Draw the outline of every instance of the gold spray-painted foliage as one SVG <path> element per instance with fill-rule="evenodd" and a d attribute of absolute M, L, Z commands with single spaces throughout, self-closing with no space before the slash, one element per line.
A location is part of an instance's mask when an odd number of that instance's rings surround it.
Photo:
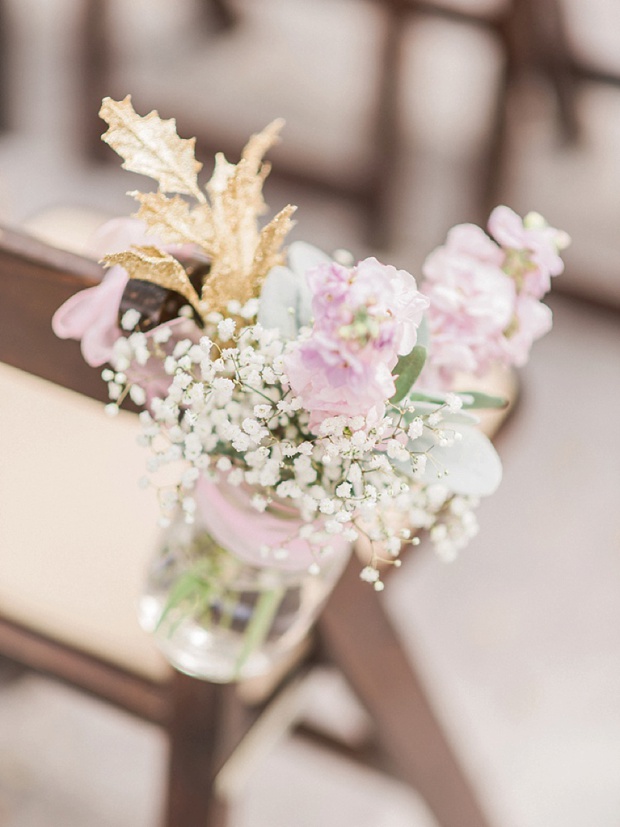
<path fill-rule="evenodd" d="M 232 299 L 242 304 L 259 294 L 264 278 L 273 266 L 282 262 L 281 246 L 292 225 L 291 217 L 296 208 L 288 205 L 260 230 L 257 218 L 266 212 L 262 189 L 271 166 L 263 161 L 265 153 L 277 142 L 284 121 L 277 120 L 249 139 L 238 164 L 229 163 L 221 153 L 217 153 L 213 173 L 203 193 L 196 178 L 202 165 L 195 159 L 195 139 L 187 140 L 178 137 L 174 119 L 162 120 L 155 110 L 143 117 L 134 111 L 129 95 L 122 102 L 104 98 L 100 114 L 109 127 L 103 138 L 124 160 L 123 168 L 155 178 L 160 188 L 154 193 L 131 192 L 140 205 L 136 215 L 164 245 L 192 245 L 209 258 L 211 267 L 198 296 L 179 263 L 172 256 L 153 247 L 136 247 L 129 252 L 106 257 L 106 265 L 121 264 L 132 278 L 146 280 L 177 291 L 183 295 L 203 319 L 212 311 L 224 312 Z M 190 196 L 196 203 L 190 203 L 183 196 Z"/>

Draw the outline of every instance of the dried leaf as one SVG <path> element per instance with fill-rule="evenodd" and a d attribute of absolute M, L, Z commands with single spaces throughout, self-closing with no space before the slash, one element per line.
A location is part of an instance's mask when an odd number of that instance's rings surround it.
<path fill-rule="evenodd" d="M 198 313 L 202 315 L 204 308 L 183 267 L 175 258 L 155 247 L 143 246 L 127 251 L 106 256 L 104 262 L 106 266 L 121 265 L 128 273 L 130 278 L 143 280 L 177 292 L 185 298 L 194 308 Z"/>
<path fill-rule="evenodd" d="M 212 311 L 224 312 L 232 299 L 243 303 L 259 294 L 262 284 L 270 269 L 281 261 L 280 247 L 292 224 L 290 217 L 295 208 L 289 205 L 260 231 L 257 218 L 267 210 L 261 190 L 271 167 L 263 161 L 264 154 L 277 141 L 283 120 L 274 121 L 266 129 L 250 138 L 237 165 L 229 163 L 221 153 L 216 155 L 214 171 L 206 188 L 209 198 L 208 204 L 197 186 L 196 175 L 200 165 L 193 159 L 194 140 L 186 141 L 177 138 L 175 120 L 162 121 L 155 111 L 143 118 L 134 113 L 129 96 L 119 103 L 105 98 L 100 114 L 111 126 L 103 138 L 125 158 L 124 167 L 150 175 L 160 181 L 160 191 L 156 193 L 132 193 L 141 204 L 136 215 L 166 244 L 196 244 L 206 253 L 211 265 L 199 298 L 181 266 L 171 257 L 150 248 L 124 254 L 127 258 L 109 257 L 109 263 L 119 263 L 131 270 L 132 277 L 149 281 L 180 292 L 204 318 Z M 167 197 L 168 192 L 194 195 L 202 203 L 191 208 L 181 196 Z"/>
<path fill-rule="evenodd" d="M 212 242 L 213 236 L 211 208 L 205 203 L 192 208 L 184 199 L 177 195 L 169 198 L 161 192 L 149 193 L 132 192 L 130 193 L 141 205 L 135 217 L 144 221 L 148 226 L 150 231 L 167 244 L 194 244 L 200 246 L 211 256 L 215 254 L 216 250 Z"/>
<path fill-rule="evenodd" d="M 289 204 L 275 216 L 262 230 L 259 237 L 259 241 L 254 254 L 252 269 L 250 275 L 256 289 L 260 288 L 265 275 L 274 266 L 280 263 L 282 257 L 279 251 L 284 239 L 291 229 L 294 223 L 290 218 L 297 208 Z"/>
<path fill-rule="evenodd" d="M 276 119 L 260 132 L 251 136 L 242 153 L 242 157 L 255 172 L 258 173 L 263 158 L 268 150 L 278 142 L 279 138 L 279 134 L 285 123 L 283 119 Z"/>
<path fill-rule="evenodd" d="M 104 98 L 99 115 L 110 126 L 102 138 L 107 143 L 124 159 L 123 168 L 157 179 L 161 192 L 189 194 L 204 203 L 205 197 L 197 184 L 197 174 L 202 165 L 195 159 L 195 139 L 182 139 L 177 135 L 175 119 L 163 120 L 155 110 L 143 117 L 134 112 L 130 94 L 123 101 L 115 101 L 108 97 Z"/>

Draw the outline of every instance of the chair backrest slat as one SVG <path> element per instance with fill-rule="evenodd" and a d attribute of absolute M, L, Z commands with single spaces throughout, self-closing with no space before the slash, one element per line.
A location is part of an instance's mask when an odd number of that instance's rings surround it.
<path fill-rule="evenodd" d="M 98 284 L 103 274 L 103 268 L 92 260 L 54 248 L 36 239 L 8 228 L 0 228 L 0 361 L 97 399 L 107 400 L 106 388 L 100 377 L 100 370 L 89 367 L 84 361 L 77 342 L 58 340 L 51 328 L 51 319 L 54 312 L 63 302 L 77 291 Z"/>

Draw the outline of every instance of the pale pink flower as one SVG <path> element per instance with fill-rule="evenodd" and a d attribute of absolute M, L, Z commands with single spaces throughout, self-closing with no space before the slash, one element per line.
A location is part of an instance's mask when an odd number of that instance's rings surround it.
<path fill-rule="evenodd" d="M 116 266 L 107 271 L 99 284 L 73 295 L 57 309 L 52 319 L 53 332 L 60 338 L 80 340 L 83 357 L 90 366 L 97 367 L 111 360 L 113 343 L 122 335 L 118 321 L 119 306 L 129 277 L 123 268 Z M 89 244 L 90 251 L 96 256 L 123 251 L 134 245 L 154 244 L 153 237 L 146 236 L 146 224 L 135 219 L 119 218 L 108 221 L 95 232 Z"/>
<path fill-rule="evenodd" d="M 386 400 L 392 396 L 395 390 L 394 380 L 386 363 L 364 362 L 356 358 L 349 359 L 335 346 L 330 347 L 324 340 L 310 338 L 294 349 L 286 358 L 286 368 L 292 391 L 302 399 L 303 406 L 309 413 L 309 429 L 316 433 L 324 418 L 340 415 L 351 417 L 359 415 L 365 417 L 372 414 L 375 420 L 383 416 Z"/>
<path fill-rule="evenodd" d="M 501 269 L 503 253 L 480 229 L 470 225 L 460 225 L 448 234 L 447 243 L 430 254 L 422 267 L 425 276 L 424 291 L 431 303 L 427 315 L 430 337 L 428 360 L 420 380 L 421 386 L 429 388 L 448 388 L 457 372 L 481 375 L 487 371 L 493 362 L 501 358 L 503 334 L 513 318 L 516 295 L 515 284 Z"/>
<path fill-rule="evenodd" d="M 524 365 L 528 360 L 529 355 L 533 342 L 549 332 L 552 326 L 552 313 L 549 307 L 528 294 L 524 293 L 517 297 L 515 312 L 515 331 L 509 336 L 504 337 L 502 344 L 503 348 L 503 355 L 501 361 L 507 364 L 513 364 L 519 367 Z"/>
<path fill-rule="evenodd" d="M 125 270 L 118 265 L 108 269 L 98 285 L 76 293 L 58 308 L 52 319 L 53 332 L 60 338 L 80 340 L 83 358 L 90 366 L 99 367 L 110 360 L 114 343 L 122 334 L 118 318 L 120 303 L 129 278 Z M 95 232 L 89 244 L 90 251 L 97 256 L 123 251 L 133 246 L 158 245 L 158 240 L 147 233 L 145 223 L 136 219 L 118 218 L 107 222 Z M 186 245 L 182 247 L 167 248 L 173 255 L 189 255 L 193 250 Z"/>
<path fill-rule="evenodd" d="M 125 270 L 117 266 L 107 271 L 100 284 L 77 293 L 72 296 L 57 309 L 52 319 L 52 329 L 59 338 L 67 338 L 81 340 L 81 352 L 86 362 L 94 368 L 109 361 L 114 343 L 121 334 L 118 324 L 118 312 L 122 296 L 128 280 L 128 276 Z"/>
<path fill-rule="evenodd" d="M 459 372 L 483 376 L 495 363 L 522 365 L 526 362 L 531 344 L 551 327 L 551 312 L 537 300 L 550 288 L 550 277 L 561 273 L 564 265 L 557 252 L 568 244 L 568 236 L 548 226 L 540 216 L 532 213 L 523 220 L 508 207 L 498 207 L 491 214 L 488 227 L 495 240 L 488 237 L 481 229 L 470 224 L 460 225 L 449 231 L 446 244 L 431 253 L 422 268 L 425 276 L 424 291 L 430 299 L 428 318 L 430 336 L 429 357 L 420 380 L 422 387 L 447 389 Z"/>
<path fill-rule="evenodd" d="M 481 228 L 476 225 L 468 223 L 454 226 L 448 232 L 445 245 L 439 247 L 429 255 L 424 263 L 424 274 L 427 279 L 435 276 L 441 279 L 447 263 L 459 261 L 462 257 L 479 262 L 501 267 L 504 261 L 505 255 L 501 249 Z"/>
<path fill-rule="evenodd" d="M 224 477 L 213 483 L 200 474 L 194 490 L 199 521 L 222 547 L 234 549 L 236 556 L 251 565 L 260 566 L 268 565 L 286 570 L 305 570 L 317 559 L 317 549 L 298 534 L 305 523 L 296 511 L 286 502 L 275 500 L 267 511 L 260 512 L 251 506 L 251 500 L 255 491 L 244 486 L 231 486 Z M 329 544 L 333 550 L 341 549 L 346 543 L 343 537 L 331 535 Z M 267 560 L 261 551 L 262 547 L 287 550 L 285 555 L 270 555 Z M 314 522 L 317 527 L 321 524 L 321 520 Z"/>
<path fill-rule="evenodd" d="M 540 216 L 531 215 L 522 220 L 513 210 L 505 206 L 498 206 L 491 213 L 488 224 L 489 232 L 506 251 L 506 268 L 514 271 L 514 277 L 522 279 L 524 290 L 539 299 L 550 289 L 550 278 L 563 273 L 564 263 L 558 252 L 568 244 L 568 237 L 554 228 L 547 225 Z M 510 250 L 519 254 L 511 262 Z"/>
<path fill-rule="evenodd" d="M 310 271 L 307 278 L 313 297 L 314 326 L 310 336 L 293 347 L 286 358 L 286 367 L 292 391 L 299 397 L 310 414 L 310 428 L 315 431 L 325 417 L 338 415 L 355 416 L 381 415 L 386 401 L 393 395 L 395 388 L 391 373 L 400 355 L 410 352 L 417 340 L 417 330 L 429 301 L 419 293 L 414 277 L 407 273 L 369 258 L 350 269 L 335 263 L 322 264 Z"/>

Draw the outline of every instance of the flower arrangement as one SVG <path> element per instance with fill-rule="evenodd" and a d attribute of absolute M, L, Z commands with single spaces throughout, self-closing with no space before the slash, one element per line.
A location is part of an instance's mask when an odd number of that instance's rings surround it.
<path fill-rule="evenodd" d="M 105 98 L 100 112 L 109 127 L 103 139 L 124 158 L 123 167 L 156 179 L 158 191 L 133 194 L 140 205 L 134 220 L 115 221 L 107 231 L 106 275 L 99 285 L 74 296 L 57 311 L 52 324 L 58 336 L 80 339 L 85 360 L 100 367 L 111 398 L 106 410 L 114 415 L 127 397 L 140 408 L 141 440 L 151 451 L 144 485 L 156 489 L 164 526 L 179 508 L 188 524 L 204 509 L 215 537 L 250 535 L 252 563 L 315 570 L 337 544 L 366 540 L 369 554 L 360 576 L 380 590 L 383 563 L 399 564 L 399 552 L 425 529 L 441 556 L 450 558 L 477 532 L 474 510 L 480 498 L 492 494 L 501 480 L 501 464 L 493 447 L 477 426 L 475 409 L 505 405 L 503 400 L 463 388 L 462 375 L 483 376 L 493 365 L 524 365 L 532 343 L 551 327 L 551 311 L 540 301 L 564 266 L 559 255 L 569 239 L 534 213 L 522 219 L 505 206 L 494 209 L 486 232 L 468 223 L 451 229 L 445 244 L 427 258 L 420 287 L 411 274 L 370 257 L 358 262 L 328 255 L 301 241 L 282 249 L 295 207 L 287 206 L 261 228 L 258 220 L 266 209 L 261 190 L 269 169 L 263 156 L 276 141 L 282 122 L 275 122 L 250 139 L 237 165 L 217 154 L 213 173 L 204 190 L 199 185 L 193 142 L 177 137 L 175 121 L 135 114 L 129 97 L 119 103 Z M 275 516 L 287 513 L 284 530 L 272 530 Z M 234 520 L 242 502 L 244 519 Z"/>

